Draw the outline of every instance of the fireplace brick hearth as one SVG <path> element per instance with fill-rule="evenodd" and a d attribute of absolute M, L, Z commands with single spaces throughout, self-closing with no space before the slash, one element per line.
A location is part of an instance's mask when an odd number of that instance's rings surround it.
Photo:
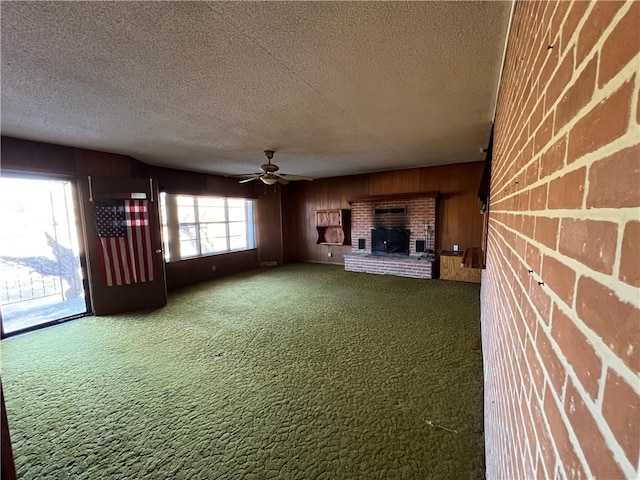
<path fill-rule="evenodd" d="M 422 252 L 416 251 L 416 241 L 422 241 L 428 250 L 435 250 L 436 196 L 414 197 L 406 198 L 354 201 L 352 205 L 352 252 L 345 254 L 345 270 L 350 271 L 394 275 L 415 278 L 432 278 L 432 261 Z M 409 255 L 372 253 L 372 230 L 379 228 L 394 230 L 409 230 Z M 365 248 L 359 249 L 359 243 L 363 238 Z M 376 214 L 376 210 L 386 212 Z"/>

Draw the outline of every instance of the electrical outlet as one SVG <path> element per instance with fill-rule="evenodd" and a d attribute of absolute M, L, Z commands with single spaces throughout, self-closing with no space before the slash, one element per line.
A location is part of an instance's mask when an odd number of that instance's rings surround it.
<path fill-rule="evenodd" d="M 212 271 L 216 271 L 216 265 L 211 265 L 211 269 Z"/>
<path fill-rule="evenodd" d="M 328 256 L 330 259 L 333 255 L 332 252 L 328 252 Z"/>

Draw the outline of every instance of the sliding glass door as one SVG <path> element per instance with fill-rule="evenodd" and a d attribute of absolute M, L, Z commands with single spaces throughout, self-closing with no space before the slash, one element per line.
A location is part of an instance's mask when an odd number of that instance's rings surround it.
<path fill-rule="evenodd" d="M 81 265 L 76 213 L 77 198 L 74 186 L 71 180 L 33 177 L 2 176 L 0 180 L 0 305 L 3 336 L 87 314 L 88 310 L 88 296 L 85 290 L 84 273 Z"/>

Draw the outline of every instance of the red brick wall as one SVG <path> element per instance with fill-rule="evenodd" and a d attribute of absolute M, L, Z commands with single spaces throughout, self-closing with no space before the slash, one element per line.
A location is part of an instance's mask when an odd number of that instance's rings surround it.
<path fill-rule="evenodd" d="M 496 116 L 486 270 L 482 281 L 482 322 L 485 363 L 485 422 L 488 478 L 638 478 L 640 450 L 640 165 L 639 48 L 640 2 L 588 2 L 517 2 L 511 27 Z"/>
<path fill-rule="evenodd" d="M 436 201 L 435 197 L 419 197 L 403 200 L 365 201 L 353 201 L 351 216 L 351 235 L 353 252 L 371 252 L 371 228 L 401 228 L 410 230 L 410 255 L 416 255 L 415 243 L 417 239 L 426 241 L 427 248 L 435 249 Z M 375 209 L 399 208 L 397 207 L 406 207 L 406 214 L 391 213 L 375 215 Z M 358 239 L 366 239 L 366 248 L 362 250 L 358 249 Z M 430 228 L 429 233 L 426 228 Z M 429 236 L 427 240 L 427 232 Z"/>
<path fill-rule="evenodd" d="M 361 256 L 354 254 L 345 254 L 345 270 L 347 271 L 386 275 L 392 275 L 413 278 L 428 279 L 432 279 L 432 262 L 411 257 L 404 259 L 396 257 L 389 258 L 389 257 L 369 255 Z"/>

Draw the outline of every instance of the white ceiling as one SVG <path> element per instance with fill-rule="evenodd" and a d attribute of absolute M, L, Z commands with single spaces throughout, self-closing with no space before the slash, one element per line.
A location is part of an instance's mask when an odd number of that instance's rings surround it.
<path fill-rule="evenodd" d="M 3 135 L 125 154 L 151 164 L 219 174 L 252 173 L 263 161 L 262 150 L 273 149 L 281 172 L 322 177 L 479 160 L 485 158 L 479 151 L 488 141 L 511 2 L 486 1 L 454 2 L 15 2 L 1 2 L 1 126 Z"/>

